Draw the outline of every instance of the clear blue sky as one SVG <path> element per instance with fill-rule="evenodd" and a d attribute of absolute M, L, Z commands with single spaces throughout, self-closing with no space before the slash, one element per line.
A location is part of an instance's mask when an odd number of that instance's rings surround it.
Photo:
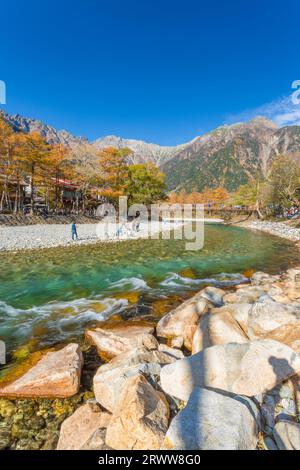
<path fill-rule="evenodd" d="M 38 118 L 58 128 L 64 128 L 77 135 L 84 135 L 92 139 L 109 134 L 113 134 L 165 144 L 174 144 L 186 141 L 227 121 L 229 115 L 238 116 L 245 110 L 251 110 L 290 94 L 291 81 L 300 79 L 299 42 L 300 0 L 214 0 L 209 1 L 189 0 L 11 0 L 1 3 L 0 54 L 0 79 L 7 83 L 7 105 L 1 107 L 8 112 Z"/>

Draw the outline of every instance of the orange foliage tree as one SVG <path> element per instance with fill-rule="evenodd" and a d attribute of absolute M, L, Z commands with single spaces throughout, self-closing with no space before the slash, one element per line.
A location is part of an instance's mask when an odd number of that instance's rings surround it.
<path fill-rule="evenodd" d="M 129 184 L 127 158 L 131 152 L 129 149 L 117 149 L 112 147 L 108 147 L 99 152 L 99 159 L 98 161 L 100 169 L 100 173 L 98 177 L 98 182 L 101 187 L 101 195 L 112 202 L 116 202 L 117 198 L 125 194 Z"/>
<path fill-rule="evenodd" d="M 213 206 L 218 206 L 227 202 L 230 198 L 230 194 L 223 188 L 219 187 L 220 188 L 213 189 L 207 188 L 201 193 L 194 190 L 188 194 L 185 190 L 181 190 L 180 193 L 172 192 L 169 195 L 169 202 L 175 204 L 173 203 L 185 204 L 183 203 L 193 204 L 197 204 L 197 203 L 206 205 L 210 204 Z"/>

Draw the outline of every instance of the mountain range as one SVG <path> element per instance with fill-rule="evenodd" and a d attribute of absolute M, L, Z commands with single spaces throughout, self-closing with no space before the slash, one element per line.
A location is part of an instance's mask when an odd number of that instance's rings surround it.
<path fill-rule="evenodd" d="M 234 190 L 260 174 L 266 174 L 274 157 L 279 154 L 286 153 L 300 152 L 300 126 L 288 126 L 279 128 L 271 121 L 263 117 L 258 117 L 248 122 L 222 126 L 191 141 L 177 146 L 162 146 L 138 140 L 126 139 L 115 136 L 106 136 L 90 142 L 85 137 L 77 137 L 64 130 L 58 130 L 37 120 L 23 117 L 19 115 L 10 115 L 2 111 L 1 114 L 4 118 L 16 131 L 31 132 L 39 132 L 50 144 L 63 144 L 72 148 L 89 143 L 97 149 L 101 149 L 109 146 L 120 148 L 129 147 L 133 152 L 129 159 L 131 164 L 153 162 L 165 173 L 168 186 L 170 190 L 179 190 L 184 189 L 190 192 L 194 190 L 202 191 L 206 186 L 211 188 L 222 186 L 229 190 Z"/>

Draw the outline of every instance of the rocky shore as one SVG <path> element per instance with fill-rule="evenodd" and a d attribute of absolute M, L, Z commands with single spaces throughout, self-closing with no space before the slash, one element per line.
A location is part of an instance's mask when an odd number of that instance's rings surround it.
<path fill-rule="evenodd" d="M 300 242 L 300 228 L 296 228 L 290 227 L 287 223 L 283 222 L 279 222 L 263 221 L 258 220 L 252 221 L 244 222 L 238 225 L 251 229 L 261 231 L 296 242 Z"/>
<path fill-rule="evenodd" d="M 128 232 L 117 236 L 115 227 L 109 228 L 109 237 L 105 237 L 105 225 L 100 223 L 96 224 L 78 224 L 77 229 L 79 239 L 73 241 L 71 235 L 71 225 L 53 224 L 51 225 L 43 224 L 20 226 L 0 226 L 0 252 L 49 248 L 53 248 L 63 246 L 71 246 L 123 241 L 131 239 L 148 238 L 148 233 L 146 223 L 141 222 L 139 232 L 133 232 L 128 230 Z M 152 229 L 153 233 L 157 233 L 174 228 L 174 224 L 166 221 L 162 223 L 158 222 L 152 222 Z M 181 225 L 176 222 L 176 226 Z"/>
<path fill-rule="evenodd" d="M 207 287 L 160 319 L 156 327 L 138 322 L 124 322 L 112 328 L 97 328 L 86 331 L 85 342 L 99 356 L 100 364 L 90 374 L 93 390 L 62 413 L 58 422 L 45 417 L 39 406 L 27 413 L 19 410 L 20 402 L 28 403 L 29 397 L 53 403 L 67 404 L 82 391 L 84 364 L 81 348 L 73 343 L 59 349 L 46 352 L 18 377 L 8 383 L 0 384 L 0 447 L 22 448 L 27 419 L 34 422 L 28 437 L 32 448 L 86 449 L 155 449 L 266 449 L 300 449 L 300 266 L 276 276 L 260 272 L 253 274 L 249 282 L 228 290 Z M 23 437 L 18 437 L 16 415 L 24 421 Z M 40 436 L 48 433 L 55 421 L 54 432 L 46 444 Z"/>
<path fill-rule="evenodd" d="M 30 250 L 66 246 L 87 245 L 91 244 L 124 241 L 132 239 L 148 238 L 147 226 L 142 221 L 139 232 L 133 232 L 129 230 L 120 236 L 116 236 L 116 229 L 111 229 L 108 238 L 104 235 L 104 226 L 100 223 L 96 224 L 90 223 L 82 224 L 78 224 L 78 233 L 79 239 L 74 241 L 71 238 L 71 225 L 57 224 L 42 224 L 30 225 L 10 226 L 0 225 L 0 252 L 4 252 L 24 250 Z M 294 242 L 300 242 L 300 228 L 293 228 L 283 222 L 257 221 L 240 222 L 237 225 L 250 229 L 261 231 L 287 239 Z M 166 220 L 162 223 L 156 222 L 152 222 L 152 229 L 153 233 L 158 233 L 164 231 L 171 230 L 183 224 L 178 221 L 174 222 Z M 215 222 L 222 222 L 216 219 Z M 208 218 L 207 221 L 212 221 Z"/>

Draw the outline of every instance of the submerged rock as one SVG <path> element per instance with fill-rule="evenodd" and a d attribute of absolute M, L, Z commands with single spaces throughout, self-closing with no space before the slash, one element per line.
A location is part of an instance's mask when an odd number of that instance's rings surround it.
<path fill-rule="evenodd" d="M 0 399 L 0 415 L 3 419 L 8 418 L 15 414 L 16 412 L 16 408 L 15 404 L 11 401 L 6 399 Z"/>
<path fill-rule="evenodd" d="M 99 450 L 105 445 L 105 432 L 110 420 L 111 415 L 102 411 L 96 404 L 86 403 L 86 404 L 77 409 L 72 415 L 63 422 L 61 427 L 57 450 Z"/>
<path fill-rule="evenodd" d="M 58 351 L 50 352 L 46 353 L 37 363 L 19 378 L 11 383 L 0 387 L 0 396 L 9 397 L 69 397 L 76 394 L 79 391 L 81 371 L 83 364 L 83 358 L 82 353 L 78 344 L 71 343 Z"/>
<path fill-rule="evenodd" d="M 257 408 L 251 400 L 240 396 L 235 395 L 229 396 L 224 393 L 197 387 L 194 390 L 186 406 L 173 420 L 162 445 L 162 450 L 251 450 L 256 448 L 259 428 L 259 412 Z"/>
<path fill-rule="evenodd" d="M 110 447 L 117 450 L 158 450 L 160 447 L 168 428 L 169 416 L 169 405 L 164 395 L 153 388 L 149 382 L 140 374 L 126 380 L 108 427 L 106 437 L 106 444 Z"/>
<path fill-rule="evenodd" d="M 300 371 L 300 357 L 287 346 L 273 340 L 259 340 L 244 344 L 230 343 L 211 347 L 189 357 L 177 361 L 164 367 L 161 372 L 161 386 L 166 393 L 187 402 L 191 393 L 195 387 L 209 387 L 251 397 L 270 390 L 278 384 Z"/>
<path fill-rule="evenodd" d="M 97 350 L 100 355 L 103 353 L 111 358 L 128 351 L 144 345 L 149 349 L 157 349 L 158 344 L 152 333 L 154 332 L 154 328 L 150 326 L 136 325 L 129 325 L 127 326 L 117 327 L 109 329 L 97 328 L 93 330 L 87 330 L 85 335 L 88 342 L 96 346 Z"/>
<path fill-rule="evenodd" d="M 0 450 L 8 449 L 10 447 L 12 440 L 12 438 L 10 430 L 8 426 L 2 426 L 1 424 L 0 429 Z"/>

